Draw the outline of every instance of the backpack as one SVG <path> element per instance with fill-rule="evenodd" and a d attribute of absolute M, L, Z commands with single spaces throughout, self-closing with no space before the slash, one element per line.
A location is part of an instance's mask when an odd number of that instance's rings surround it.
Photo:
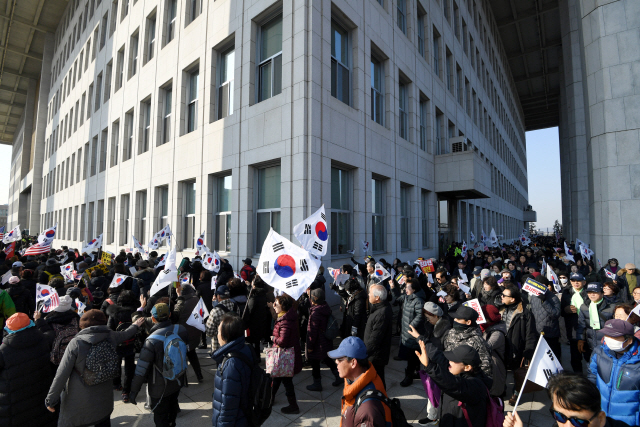
<path fill-rule="evenodd" d="M 256 359 L 252 349 L 253 358 L 253 362 L 244 354 L 237 352 L 231 352 L 222 361 L 222 370 L 225 363 L 229 358 L 237 358 L 247 365 L 251 368 L 250 381 L 248 389 L 248 407 L 242 410 L 250 426 L 255 427 L 261 426 L 269 417 L 272 411 L 273 402 L 272 397 L 272 379 L 259 364 Z"/>
<path fill-rule="evenodd" d="M 159 334 L 155 333 L 149 336 L 148 339 L 162 342 L 164 353 L 163 357 L 162 374 L 165 380 L 175 380 L 180 383 L 179 377 L 186 373 L 187 367 L 187 347 L 184 341 L 178 336 L 179 325 L 175 324 L 173 328 L 172 332 L 163 336 Z"/>
<path fill-rule="evenodd" d="M 121 361 L 114 347 L 109 340 L 105 340 L 93 345 L 92 344 L 86 357 L 85 366 L 81 376 L 85 384 L 90 386 L 100 384 L 118 377 L 121 373 Z"/>
<path fill-rule="evenodd" d="M 495 332 L 502 333 L 505 337 L 505 350 L 504 357 L 496 352 L 495 353 L 505 366 L 507 370 L 518 368 L 513 366 L 513 351 L 510 340 L 509 340 L 504 332 L 498 330 L 494 330 L 488 335 L 487 340 L 488 341 L 494 331 Z"/>
<path fill-rule="evenodd" d="M 65 325 L 53 323 L 52 327 L 55 333 L 55 337 L 50 355 L 50 361 L 57 366 L 61 363 L 66 348 L 71 340 L 76 336 L 79 331 L 79 326 L 78 319 L 74 318 L 72 321 Z"/>
<path fill-rule="evenodd" d="M 116 332 L 121 332 L 127 330 L 132 324 L 132 322 L 119 322 L 118 326 L 116 328 Z M 124 347 L 130 345 L 134 343 L 136 337 L 135 336 L 118 344 L 118 347 Z"/>
<path fill-rule="evenodd" d="M 406 416 L 401 408 L 400 400 L 396 398 L 390 398 L 386 396 L 381 392 L 376 389 L 370 389 L 360 393 L 353 408 L 354 419 L 361 404 L 366 400 L 375 399 L 380 401 L 390 409 L 391 415 L 391 423 L 393 427 L 409 427 L 412 425 L 407 422 Z"/>
<path fill-rule="evenodd" d="M 502 427 L 504 422 L 504 405 L 502 401 L 499 397 L 492 397 L 489 390 L 485 387 L 486 392 L 487 390 L 488 403 L 486 406 L 486 416 L 485 427 Z M 459 402 L 458 405 L 462 410 L 465 418 L 469 427 L 473 427 L 473 424 L 470 419 L 464 403 Z"/>
<path fill-rule="evenodd" d="M 327 321 L 327 326 L 324 333 L 325 337 L 331 341 L 333 341 L 338 336 L 339 332 L 339 325 L 337 321 L 331 313 Z"/>

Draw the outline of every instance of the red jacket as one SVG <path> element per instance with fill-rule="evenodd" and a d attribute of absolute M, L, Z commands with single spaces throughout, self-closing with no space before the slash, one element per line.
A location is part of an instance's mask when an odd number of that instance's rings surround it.
<path fill-rule="evenodd" d="M 302 370 L 302 362 L 299 331 L 297 311 L 295 307 L 290 309 L 287 313 L 276 320 L 273 332 L 273 343 L 279 347 L 284 348 L 288 348 L 293 347 L 295 355 L 294 368 L 294 375 L 298 373 Z"/>
<path fill-rule="evenodd" d="M 250 281 L 252 273 L 255 273 L 255 269 L 253 266 L 249 265 L 244 265 L 240 271 L 240 275 L 243 280 L 246 281 Z"/>

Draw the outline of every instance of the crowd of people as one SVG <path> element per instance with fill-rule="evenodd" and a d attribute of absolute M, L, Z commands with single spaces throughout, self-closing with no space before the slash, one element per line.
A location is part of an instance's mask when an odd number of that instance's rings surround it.
<path fill-rule="evenodd" d="M 306 367 L 311 369 L 312 381 L 304 387 L 312 393 L 324 390 L 320 367 L 325 366 L 334 375 L 330 387 L 343 387 L 341 426 L 386 426 L 397 422 L 399 409 L 387 394 L 385 369 L 392 357 L 407 365 L 400 386 L 407 387 L 419 379 L 425 386 L 427 407 L 419 425 L 484 427 L 492 424 L 490 410 L 501 397 L 514 406 L 522 390 L 524 377 L 541 334 L 558 359 L 562 354 L 562 342 L 570 347 L 570 366 L 550 380 L 547 389 L 552 402 L 551 413 L 560 426 L 619 426 L 640 424 L 640 318 L 633 309 L 640 303 L 639 271 L 631 262 L 622 266 L 613 258 L 600 268 L 599 261 L 566 254 L 554 237 L 539 237 L 528 248 L 511 245 L 463 252 L 460 244 L 453 243 L 440 259 L 408 261 L 365 258 L 340 266 L 341 280 L 326 280 L 323 266 L 304 294 L 296 300 L 265 283 L 247 258 L 237 273 L 224 258 L 216 275 L 204 268 L 200 257 L 182 259 L 178 272 L 187 278 L 150 295 L 151 286 L 163 267 L 156 251 L 144 257 L 123 251 L 112 257 L 83 253 L 64 247 L 43 255 L 10 257 L 0 251 L 0 315 L 4 330 L 0 353 L 0 426 L 109 426 L 114 406 L 113 390 L 121 391 L 122 402 L 135 404 L 143 386 L 146 390 L 145 408 L 152 412 L 156 426 L 176 426 L 181 389 L 188 386 L 187 360 L 198 382 L 205 381 L 196 349 L 207 349 L 216 366 L 213 396 L 212 426 L 255 426 L 256 367 L 276 348 L 290 374 L 271 377 L 269 407 L 275 405 L 284 414 L 300 413 L 293 378 Z M 202 331 L 188 320 L 202 299 L 209 313 Z M 44 284 L 57 292 L 59 302 L 52 309 L 38 293 Z M 543 285 L 547 291 L 535 295 L 522 290 L 528 279 Z M 339 295 L 341 316 L 327 304 L 327 293 L 332 291 Z M 504 417 L 504 427 L 523 425 L 517 412 Z M 73 262 L 74 277 L 61 274 L 60 267 Z M 281 384 L 284 388 L 287 404 L 275 400 Z M 556 274 L 558 284 L 547 278 L 547 265 Z M 507 372 L 513 372 L 515 386 L 507 388 Z M 391 353 L 394 336 L 399 341 L 398 354 Z M 481 313 L 465 303 L 477 299 Z M 379 276 L 378 266 L 392 274 Z"/>

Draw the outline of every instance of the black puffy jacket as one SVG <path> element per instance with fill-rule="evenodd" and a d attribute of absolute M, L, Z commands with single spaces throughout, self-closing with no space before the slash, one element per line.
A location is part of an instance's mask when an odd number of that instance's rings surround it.
<path fill-rule="evenodd" d="M 419 334 L 424 334 L 425 330 L 424 323 L 424 316 L 422 311 L 424 304 L 424 300 L 425 296 L 424 291 L 421 290 L 410 295 L 402 295 L 397 301 L 402 303 L 402 316 L 401 343 L 406 347 L 412 349 L 419 349 L 418 341 L 409 334 L 409 327 L 412 326 L 416 329 Z"/>
<path fill-rule="evenodd" d="M 15 305 L 16 312 L 21 312 L 26 314 L 30 317 L 32 317 L 35 310 L 35 299 L 31 297 L 28 290 L 19 282 L 19 283 L 11 285 L 7 290 Z M 35 291 L 33 295 L 35 298 Z"/>
<path fill-rule="evenodd" d="M 364 337 L 364 342 L 366 347 L 369 360 L 373 362 L 387 364 L 389 360 L 391 345 L 393 315 L 391 306 L 388 301 L 384 301 L 377 304 L 370 304 L 370 314 L 365 328 Z"/>
<path fill-rule="evenodd" d="M 53 378 L 53 373 L 49 365 L 50 349 L 50 341 L 39 331 L 33 327 L 5 336 L 0 347 L 0 426 L 56 426 L 56 417 L 46 409 L 44 402 Z"/>
<path fill-rule="evenodd" d="M 245 317 L 250 334 L 245 340 L 249 343 L 256 343 L 266 338 L 270 335 L 271 327 L 271 320 L 267 305 L 267 296 L 266 289 L 262 288 L 253 288 L 250 293 L 247 303 Z"/>
<path fill-rule="evenodd" d="M 362 290 L 358 290 L 356 293 L 351 295 L 347 301 L 346 310 L 341 327 L 341 336 L 345 338 L 352 335 L 352 328 L 356 328 L 355 336 L 356 336 L 363 340 L 367 320 L 366 309 L 366 300 L 367 302 L 366 293 Z"/>

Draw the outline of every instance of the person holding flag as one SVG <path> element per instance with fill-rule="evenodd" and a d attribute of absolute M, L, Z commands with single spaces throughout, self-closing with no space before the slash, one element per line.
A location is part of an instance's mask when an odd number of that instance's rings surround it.
<path fill-rule="evenodd" d="M 425 330 L 424 315 L 422 310 L 425 302 L 426 296 L 417 279 L 414 278 L 406 281 L 404 294 L 397 298 L 394 304 L 402 304 L 401 331 L 401 344 L 399 350 L 399 356 L 407 361 L 404 378 L 400 383 L 400 387 L 407 387 L 413 383 L 413 377 L 419 367 L 419 362 L 414 353 L 419 347 L 418 342 L 411 334 L 411 327 L 415 328 L 419 334 L 424 334 Z"/>
<path fill-rule="evenodd" d="M 586 355 L 578 350 L 578 340 L 574 334 L 578 327 L 578 312 L 581 306 L 587 303 L 589 300 L 585 286 L 586 282 L 583 276 L 577 272 L 570 275 L 570 285 L 563 289 L 561 300 L 561 314 L 565 320 L 566 334 L 569 340 L 571 355 L 571 364 L 573 372 L 582 373 L 582 358 Z"/>
<path fill-rule="evenodd" d="M 178 296 L 177 302 L 172 313 L 172 317 L 178 319 L 178 323 L 186 328 L 188 336 L 188 346 L 187 357 L 195 373 L 199 383 L 204 381 L 199 360 L 196 351 L 200 342 L 201 332 L 203 331 L 189 323 L 189 319 L 192 317 L 192 313 L 198 305 L 201 312 L 199 314 L 204 320 L 206 308 L 204 305 L 199 303 L 203 300 L 196 295 L 196 291 L 191 285 L 182 286 L 179 282 L 176 287 L 176 292 Z"/>

